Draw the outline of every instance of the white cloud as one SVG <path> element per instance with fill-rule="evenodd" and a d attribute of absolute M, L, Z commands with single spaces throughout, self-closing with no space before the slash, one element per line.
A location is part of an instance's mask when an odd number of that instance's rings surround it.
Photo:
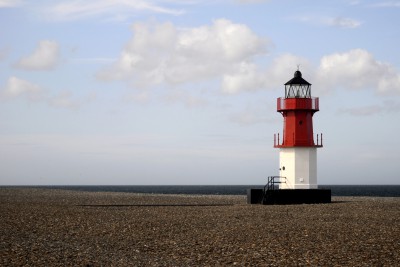
<path fill-rule="evenodd" d="M 124 96 L 123 101 L 126 102 L 132 102 L 136 103 L 145 104 L 149 102 L 150 96 L 149 92 L 146 90 L 144 90 L 138 93 L 134 93 Z"/>
<path fill-rule="evenodd" d="M 388 113 L 400 112 L 400 102 L 399 102 L 392 100 L 387 100 L 383 103 L 385 111 L 390 112 Z"/>
<path fill-rule="evenodd" d="M 347 4 L 354 6 L 358 5 L 362 2 L 361 1 L 357 0 L 352 1 L 354 0 L 348 2 L 350 3 Z"/>
<path fill-rule="evenodd" d="M 374 4 L 368 5 L 371 7 L 389 8 L 393 7 L 398 8 L 400 7 L 400 2 L 398 1 L 385 1 L 387 2 L 382 2 Z"/>
<path fill-rule="evenodd" d="M 79 64 L 108 64 L 113 62 L 117 59 L 115 58 L 100 57 L 96 57 L 94 58 L 70 58 L 71 62 Z"/>
<path fill-rule="evenodd" d="M 388 63 L 378 61 L 371 53 L 363 49 L 355 49 L 340 53 L 336 53 L 324 56 L 320 60 L 319 65 L 314 66 L 308 59 L 291 54 L 283 54 L 273 59 L 269 67 L 263 72 L 259 71 L 255 72 L 260 79 L 258 81 L 266 88 L 281 88 L 285 82 L 291 78 L 288 74 L 294 73 L 297 65 L 300 65 L 300 70 L 303 74 L 303 78 L 313 84 L 316 84 L 320 93 L 324 91 L 334 90 L 340 88 L 347 90 L 374 90 L 377 94 L 387 95 L 400 94 L 400 72 L 392 65 Z M 254 83 L 257 79 L 253 78 Z"/>
<path fill-rule="evenodd" d="M 197 96 L 192 95 L 187 92 L 183 90 L 182 90 L 174 89 L 176 90 L 169 91 L 167 95 L 164 96 L 164 100 L 168 103 L 172 103 L 172 104 L 177 102 L 182 103 L 187 107 L 191 108 L 196 107 L 203 107 L 207 105 L 208 101 L 204 98 Z"/>
<path fill-rule="evenodd" d="M 0 0 L 0 8 L 12 7 L 16 7 L 22 5 L 22 1 L 18 0 Z"/>
<path fill-rule="evenodd" d="M 257 3 L 268 2 L 271 0 L 235 0 L 235 2 L 242 4 L 252 4 Z"/>
<path fill-rule="evenodd" d="M 343 113 L 348 114 L 355 116 L 368 116 L 380 114 L 385 113 L 395 113 L 400 112 L 400 103 L 392 100 L 386 100 L 381 104 L 369 105 L 365 106 L 348 108 L 342 109 L 339 110 L 339 113 Z"/>
<path fill-rule="evenodd" d="M 42 97 L 43 91 L 41 87 L 37 85 L 22 79 L 13 76 L 9 78 L 5 88 L 2 93 L 2 95 L 8 98 L 25 97 L 26 97 L 30 100 L 38 100 Z"/>
<path fill-rule="evenodd" d="M 45 103 L 52 107 L 75 109 L 80 107 L 81 101 L 74 99 L 72 92 L 66 90 L 62 91 L 55 95 L 52 95 L 47 91 L 40 86 L 34 83 L 12 76 L 8 80 L 5 86 L 1 92 L 0 90 L 0 99 L 12 99 L 21 98 L 36 102 Z M 85 102 L 91 102 L 96 96 L 92 94 L 85 99 Z"/>
<path fill-rule="evenodd" d="M 105 80 L 124 80 L 132 82 L 136 86 L 150 86 L 165 83 L 172 85 L 220 78 L 224 77 L 224 90 L 233 92 L 248 89 L 249 85 L 248 81 L 254 71 L 253 57 L 266 53 L 267 42 L 251 31 L 246 25 L 234 23 L 225 19 L 219 19 L 214 21 L 212 25 L 208 25 L 195 28 L 178 28 L 170 23 L 137 23 L 133 25 L 134 36 L 122 52 L 117 62 L 110 68 L 98 73 L 98 78 Z M 228 82 L 233 79 L 241 80 L 242 84 L 232 88 Z"/>
<path fill-rule="evenodd" d="M 246 125 L 263 124 L 267 123 L 268 124 L 278 122 L 280 121 L 279 117 L 270 117 L 268 112 L 265 108 L 255 107 L 247 107 L 246 109 L 240 112 L 232 114 L 229 118 L 231 122 L 236 123 L 242 125 Z"/>
<path fill-rule="evenodd" d="M 347 52 L 333 54 L 322 57 L 317 73 L 317 78 L 319 83 L 331 88 L 336 87 L 342 87 L 348 89 L 358 89 L 373 88 L 377 93 L 386 94 L 400 93 L 400 73 L 390 64 L 381 62 L 375 59 L 373 55 L 367 51 L 362 49 L 354 49 Z"/>
<path fill-rule="evenodd" d="M 351 114 L 349 115 L 358 116 L 370 116 L 375 114 L 380 113 L 384 110 L 383 109 L 380 105 L 370 105 L 368 106 L 358 107 L 352 108 L 348 108 L 339 110 L 340 113 Z"/>
<path fill-rule="evenodd" d="M 249 91 L 258 89 L 266 86 L 266 75 L 259 70 L 258 69 L 256 64 L 246 62 L 242 62 L 236 65 L 237 69 L 227 74 L 223 75 L 222 84 L 221 88 L 224 93 L 232 94 L 237 93 L 244 90 Z"/>
<path fill-rule="evenodd" d="M 343 28 L 356 28 L 360 26 L 361 26 L 362 23 L 360 21 L 353 19 L 349 18 L 337 17 L 328 20 L 328 24 L 332 26 Z"/>
<path fill-rule="evenodd" d="M 43 40 L 39 42 L 38 46 L 32 54 L 26 57 L 20 59 L 15 65 L 16 67 L 28 70 L 49 70 L 55 68 L 59 61 L 59 46 L 55 41 Z"/>
<path fill-rule="evenodd" d="M 309 16 L 297 16 L 287 18 L 289 19 L 304 23 L 307 23 L 315 25 L 330 26 L 342 28 L 347 28 L 352 29 L 360 27 L 362 24 L 362 22 L 358 20 L 351 18 L 339 17 L 317 16 L 311 16 L 307 15 Z"/>
<path fill-rule="evenodd" d="M 96 16 L 104 16 L 116 20 L 124 20 L 130 16 L 131 16 L 133 11 L 146 11 L 156 13 L 162 13 L 174 15 L 178 15 L 185 12 L 182 10 L 164 7 L 156 3 L 158 1 L 132 0 L 75 0 L 73 1 L 65 1 L 51 6 L 45 9 L 45 14 L 51 18 L 57 20 L 70 20 L 83 19 Z"/>
<path fill-rule="evenodd" d="M 48 99 L 48 102 L 50 106 L 62 108 L 67 108 L 72 109 L 79 108 L 80 104 L 78 101 L 74 100 L 71 92 L 69 91 L 63 91 L 59 93 L 59 94 Z"/>

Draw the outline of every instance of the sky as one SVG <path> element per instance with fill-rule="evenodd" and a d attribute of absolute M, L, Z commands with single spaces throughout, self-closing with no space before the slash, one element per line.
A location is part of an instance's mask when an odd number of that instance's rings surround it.
<path fill-rule="evenodd" d="M 284 95 L 284 84 L 291 79 L 298 67 L 306 80 L 312 84 L 312 96 L 320 98 L 320 111 L 313 116 L 314 134 L 323 133 L 324 148 L 318 148 L 318 184 L 400 184 L 400 178 L 400 27 L 400 1 L 232 0 L 34 0 L 0 0 L 0 185 L 258 185 L 265 184 L 268 176 L 279 174 L 279 149 L 273 148 L 274 134 L 283 132 L 283 118 L 276 110 L 276 99 Z"/>

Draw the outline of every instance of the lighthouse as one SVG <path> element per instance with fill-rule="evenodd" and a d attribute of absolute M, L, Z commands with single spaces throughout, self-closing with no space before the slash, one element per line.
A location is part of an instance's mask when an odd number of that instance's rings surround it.
<path fill-rule="evenodd" d="M 331 203 L 331 189 L 318 189 L 317 178 L 317 149 L 323 147 L 323 143 L 322 134 L 314 134 L 313 125 L 313 117 L 315 113 L 319 111 L 319 97 L 312 97 L 311 90 L 311 84 L 304 79 L 301 72 L 296 70 L 293 78 L 284 84 L 285 88 L 284 96 L 277 98 L 277 112 L 281 113 L 283 120 L 283 132 L 274 135 L 274 148 L 279 148 L 279 175 L 269 176 L 266 185 L 261 188 L 251 188 L 247 190 L 247 203 L 252 204 L 300 204 Z"/>
<path fill-rule="evenodd" d="M 285 83 L 285 92 L 284 97 L 277 98 L 277 111 L 283 115 L 283 134 L 275 134 L 274 139 L 274 147 L 279 149 L 279 175 L 285 179 L 279 183 L 279 189 L 314 189 L 318 188 L 317 181 L 317 149 L 322 147 L 322 134 L 316 134 L 316 141 L 313 129 L 313 116 L 319 109 L 319 97 L 312 97 L 311 90 L 311 84 L 304 79 L 301 72 L 296 70 L 292 79 Z"/>

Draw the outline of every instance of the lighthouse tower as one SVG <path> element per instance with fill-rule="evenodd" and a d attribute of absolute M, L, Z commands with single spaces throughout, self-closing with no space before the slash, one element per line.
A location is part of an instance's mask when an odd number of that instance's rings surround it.
<path fill-rule="evenodd" d="M 311 84 L 304 79 L 301 72 L 298 69 L 294 74 L 293 78 L 285 84 L 285 96 L 277 99 L 277 111 L 282 114 L 284 122 L 282 135 L 278 134 L 274 136 L 274 147 L 280 149 L 280 176 L 286 178 L 279 185 L 279 189 L 317 189 L 317 148 L 322 147 L 322 135 L 316 135 L 316 142 L 314 138 L 313 127 L 313 116 L 319 109 L 319 98 L 311 96 Z"/>
<path fill-rule="evenodd" d="M 311 84 L 302 78 L 302 74 L 298 69 L 294 74 L 293 78 L 285 84 L 285 96 L 277 99 L 277 111 L 282 114 L 284 122 L 282 134 L 275 134 L 274 139 L 274 147 L 280 150 L 280 176 L 269 176 L 266 185 L 262 188 L 249 188 L 247 191 L 247 202 L 250 204 L 265 204 L 269 205 L 278 204 L 300 204 L 331 203 L 331 189 L 318 188 L 317 179 L 317 148 L 322 147 L 322 134 L 314 136 L 313 127 L 313 116 L 319 109 L 319 98 L 311 96 Z M 275 185 L 279 185 L 278 189 Z"/>

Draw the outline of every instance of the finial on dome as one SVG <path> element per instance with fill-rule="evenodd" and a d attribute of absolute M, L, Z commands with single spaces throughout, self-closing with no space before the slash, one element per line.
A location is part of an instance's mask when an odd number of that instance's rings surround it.
<path fill-rule="evenodd" d="M 295 71 L 294 76 L 295 77 L 300 77 L 301 79 L 302 75 L 302 74 L 299 69 L 300 68 L 300 64 L 297 64 L 297 71 Z"/>

